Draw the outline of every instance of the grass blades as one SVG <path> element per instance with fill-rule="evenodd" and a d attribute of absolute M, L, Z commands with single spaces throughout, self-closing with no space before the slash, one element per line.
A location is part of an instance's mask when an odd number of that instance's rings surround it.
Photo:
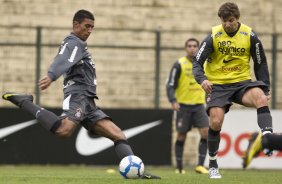
<path fill-rule="evenodd" d="M 75 165 L 63 166 L 46 165 L 42 166 L 34 165 L 2 165 L 0 168 L 0 184 L 95 184 L 128 184 L 143 183 L 166 184 L 207 184 L 212 183 L 221 184 L 263 184 L 267 183 L 276 184 L 281 183 L 282 179 L 282 170 L 230 170 L 224 169 L 220 170 L 223 177 L 222 179 L 209 179 L 207 175 L 203 175 L 195 173 L 194 170 L 187 170 L 186 174 L 182 175 L 176 174 L 174 172 L 174 168 L 170 167 L 157 167 L 149 166 L 145 169 L 152 173 L 161 176 L 162 180 L 146 180 L 136 179 L 138 180 L 123 179 L 119 173 L 118 174 L 117 166 L 79 166 Z"/>

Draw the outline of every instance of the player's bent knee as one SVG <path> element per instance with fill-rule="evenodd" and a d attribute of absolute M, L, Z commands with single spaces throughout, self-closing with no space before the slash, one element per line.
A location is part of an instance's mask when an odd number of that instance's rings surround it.
<path fill-rule="evenodd" d="M 69 138 L 72 134 L 72 132 L 63 131 L 65 132 L 60 131 L 56 131 L 56 133 L 55 133 L 58 137 L 63 138 Z"/>
<path fill-rule="evenodd" d="M 59 136 L 57 137 L 65 138 L 69 138 L 71 136 L 75 129 L 76 128 L 76 124 L 75 123 L 70 121 L 71 120 L 64 119 L 62 122 L 61 126 L 55 131 L 55 135 Z"/>
<path fill-rule="evenodd" d="M 266 95 L 262 95 L 258 98 L 257 102 L 257 106 L 259 107 L 263 106 L 267 106 L 268 104 L 268 99 Z"/>
<path fill-rule="evenodd" d="M 210 124 L 210 127 L 215 131 L 220 131 L 221 129 L 221 122 L 217 121 L 214 121 L 214 122 Z"/>
<path fill-rule="evenodd" d="M 110 130 L 110 133 L 113 141 L 120 140 L 126 140 L 127 139 L 124 133 L 119 127 L 115 127 L 115 128 Z"/>
<path fill-rule="evenodd" d="M 126 140 L 127 139 L 124 133 L 120 130 L 114 133 L 115 135 L 115 140 Z"/>
<path fill-rule="evenodd" d="M 126 139 L 126 137 L 125 135 L 120 128 L 111 121 L 112 120 L 107 119 L 104 119 L 97 121 L 95 126 L 92 127 L 93 132 L 94 132 L 99 135 L 106 137 L 112 140 L 113 141 L 121 139 Z"/>

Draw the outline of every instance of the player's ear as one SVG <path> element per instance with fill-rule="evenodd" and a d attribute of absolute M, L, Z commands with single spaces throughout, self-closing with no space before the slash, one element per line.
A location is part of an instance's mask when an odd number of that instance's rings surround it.
<path fill-rule="evenodd" d="M 77 21 L 73 21 L 73 28 L 77 27 L 79 24 L 79 22 Z"/>

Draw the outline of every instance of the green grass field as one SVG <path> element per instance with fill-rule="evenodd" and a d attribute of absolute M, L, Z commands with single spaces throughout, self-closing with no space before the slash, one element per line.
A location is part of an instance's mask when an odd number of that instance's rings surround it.
<path fill-rule="evenodd" d="M 147 167 L 149 171 L 162 177 L 162 180 L 135 180 L 123 179 L 118 172 L 108 173 L 107 170 L 110 169 L 117 171 L 117 167 L 91 166 L 28 166 L 24 165 L 16 166 L 0 166 L 0 184 L 122 184 L 145 183 L 168 184 L 210 184 L 208 183 L 224 184 L 278 184 L 282 183 L 282 170 L 220 170 L 224 178 L 217 180 L 210 180 L 207 175 L 196 174 L 193 170 L 189 170 L 185 175 L 178 175 L 174 173 L 174 169 L 170 167 Z"/>

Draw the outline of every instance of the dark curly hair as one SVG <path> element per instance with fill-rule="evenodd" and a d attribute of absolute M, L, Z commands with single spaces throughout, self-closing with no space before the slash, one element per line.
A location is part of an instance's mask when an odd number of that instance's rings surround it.
<path fill-rule="evenodd" d="M 229 17 L 233 16 L 238 19 L 240 16 L 240 11 L 237 5 L 238 4 L 236 4 L 232 2 L 227 2 L 223 4 L 222 4 L 219 9 L 218 12 L 218 16 L 223 19 L 227 19 Z"/>
<path fill-rule="evenodd" d="M 84 9 L 77 11 L 74 16 L 73 18 L 73 22 L 76 21 L 80 23 L 86 18 L 88 19 L 95 20 L 94 15 L 90 12 L 86 10 L 82 10 Z"/>

